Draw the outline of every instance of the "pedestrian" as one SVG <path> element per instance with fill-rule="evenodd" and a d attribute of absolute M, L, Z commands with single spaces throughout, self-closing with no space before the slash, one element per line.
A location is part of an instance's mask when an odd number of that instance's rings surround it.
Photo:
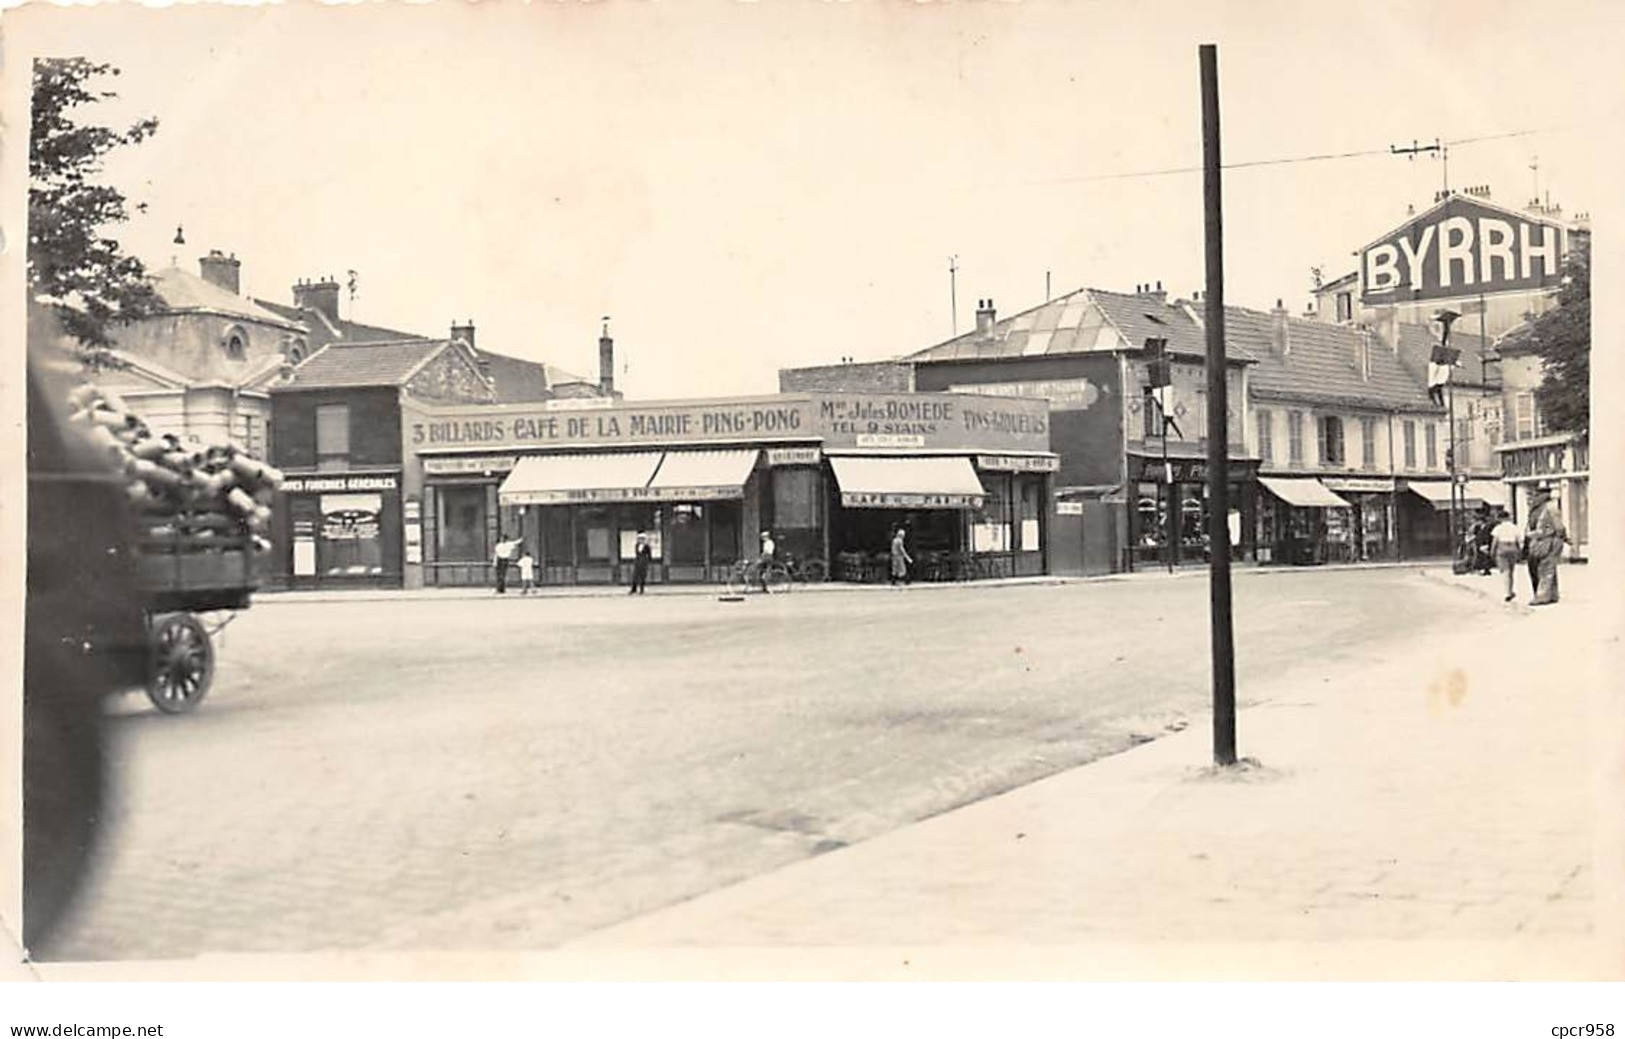
<path fill-rule="evenodd" d="M 1525 531 L 1528 558 L 1535 578 L 1535 588 L 1531 605 L 1555 604 L 1559 598 L 1557 570 L 1565 544 L 1569 542 L 1569 535 L 1549 486 L 1543 484 L 1537 486 L 1530 494 L 1531 508 Z"/>
<path fill-rule="evenodd" d="M 768 571 L 775 557 L 776 547 L 771 531 L 764 531 L 761 535 L 761 550 L 757 571 L 760 589 L 764 594 L 768 592 Z"/>
<path fill-rule="evenodd" d="M 495 590 L 497 594 L 505 594 L 507 585 L 507 575 L 509 567 L 513 560 L 513 551 L 518 542 L 514 540 L 503 540 L 497 542 L 493 554 L 493 562 L 496 586 Z"/>
<path fill-rule="evenodd" d="M 1504 508 L 1499 510 L 1498 521 L 1491 530 L 1492 549 L 1498 569 L 1504 578 L 1505 592 L 1504 601 L 1511 602 L 1515 597 L 1515 576 L 1518 563 L 1523 554 L 1524 536 L 1522 529 L 1512 520 L 1508 511 Z"/>
<path fill-rule="evenodd" d="M 1495 566 L 1492 532 L 1495 524 L 1491 517 L 1490 507 L 1486 505 L 1481 508 L 1472 528 L 1475 564 L 1476 572 L 1487 577 Z"/>
<path fill-rule="evenodd" d="M 628 594 L 644 594 L 648 571 L 652 560 L 652 549 L 646 532 L 639 531 L 636 535 L 634 558 L 632 570 L 631 586 Z"/>
<path fill-rule="evenodd" d="M 520 556 L 517 563 L 521 581 L 521 595 L 529 595 L 535 587 L 534 574 L 535 561 L 528 550 L 524 550 Z"/>
<path fill-rule="evenodd" d="M 904 528 L 900 526 L 895 529 L 890 548 L 890 583 L 895 587 L 900 581 L 906 585 L 909 581 L 909 565 L 914 561 L 906 549 L 906 533 Z"/>

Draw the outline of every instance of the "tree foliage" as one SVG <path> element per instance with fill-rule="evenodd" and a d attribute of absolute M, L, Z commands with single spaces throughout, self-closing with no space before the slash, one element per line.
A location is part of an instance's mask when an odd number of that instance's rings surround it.
<path fill-rule="evenodd" d="M 1590 357 L 1591 341 L 1590 268 L 1589 249 L 1583 244 L 1572 252 L 1564 271 L 1564 282 L 1558 296 L 1558 306 L 1535 319 L 1530 330 L 1531 339 L 1542 361 L 1543 381 L 1536 391 L 1536 400 L 1549 428 L 1555 431 L 1584 432 L 1589 426 Z"/>
<path fill-rule="evenodd" d="M 96 89 L 92 81 L 119 74 L 116 68 L 83 58 L 37 59 L 33 68 L 27 268 L 31 303 L 52 310 L 62 329 L 81 345 L 83 359 L 94 365 L 112 341 L 108 332 L 114 323 L 151 314 L 160 304 L 140 259 L 124 254 L 118 242 L 103 231 L 128 220 L 127 201 L 118 189 L 98 181 L 105 155 L 119 147 L 138 143 L 157 131 L 157 119 L 146 118 L 123 130 L 79 120 L 79 109 L 118 96 L 111 91 Z"/>

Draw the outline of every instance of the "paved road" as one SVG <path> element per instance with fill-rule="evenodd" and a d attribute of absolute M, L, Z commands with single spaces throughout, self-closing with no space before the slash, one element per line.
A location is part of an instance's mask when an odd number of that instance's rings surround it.
<path fill-rule="evenodd" d="M 171 958 L 206 952 L 292 952 L 322 949 L 544 948 L 692 896 L 921 819 L 1207 719 L 1206 581 L 1148 579 L 1058 586 L 824 592 L 727 603 L 699 596 L 259 604 L 225 631 L 216 688 L 196 715 L 161 717 L 133 695 L 117 706 L 110 733 L 119 789 L 107 815 L 110 852 L 71 925 L 45 956 L 74 959 Z M 1239 575 L 1236 585 L 1240 682 L 1297 669 L 1310 682 L 1328 660 L 1380 659 L 1386 648 L 1467 616 L 1478 604 L 1406 570 Z"/>

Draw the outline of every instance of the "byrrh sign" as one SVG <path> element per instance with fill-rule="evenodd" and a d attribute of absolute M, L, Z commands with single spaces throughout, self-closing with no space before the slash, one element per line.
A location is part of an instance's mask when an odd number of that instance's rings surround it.
<path fill-rule="evenodd" d="M 1455 195 L 1361 251 L 1362 300 L 1371 304 L 1452 298 L 1543 287 L 1556 284 L 1563 252 L 1564 229 L 1561 225 Z"/>

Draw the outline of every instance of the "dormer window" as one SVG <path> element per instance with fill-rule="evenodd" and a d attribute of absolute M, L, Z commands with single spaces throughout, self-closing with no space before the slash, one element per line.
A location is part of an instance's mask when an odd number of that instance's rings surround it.
<path fill-rule="evenodd" d="M 290 363 L 296 365 L 302 362 L 307 354 L 307 345 L 306 340 L 300 337 L 289 336 L 284 339 L 284 353 Z"/>
<path fill-rule="evenodd" d="M 232 325 L 226 331 L 222 339 L 222 347 L 227 357 L 233 360 L 242 360 L 246 355 L 248 336 L 246 330 L 240 325 Z"/>

